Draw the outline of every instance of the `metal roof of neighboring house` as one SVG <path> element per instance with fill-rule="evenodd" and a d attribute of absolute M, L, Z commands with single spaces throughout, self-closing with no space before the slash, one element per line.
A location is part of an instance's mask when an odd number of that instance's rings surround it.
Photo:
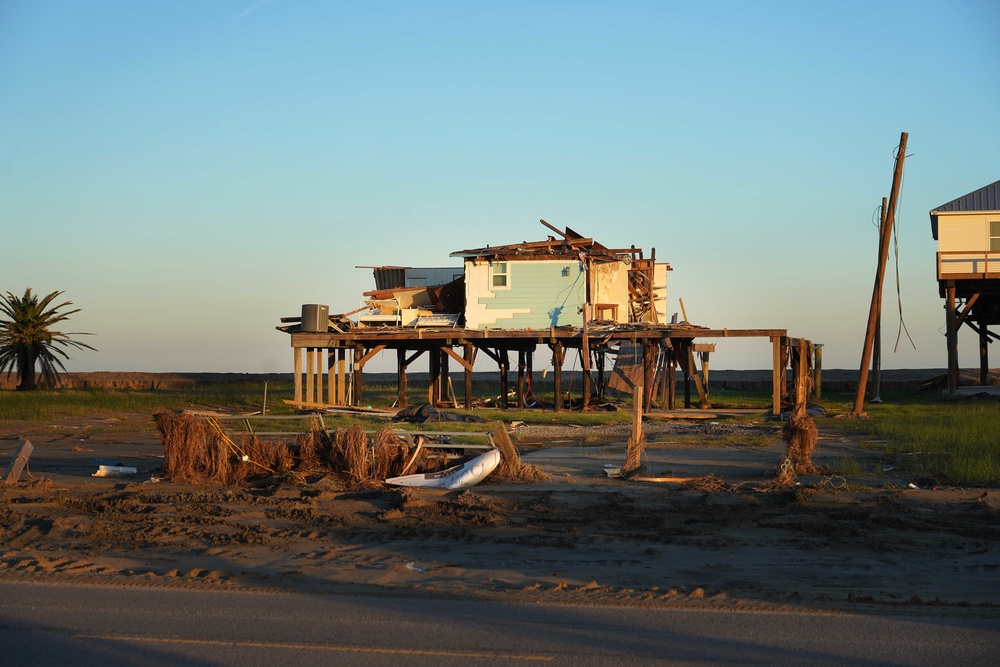
<path fill-rule="evenodd" d="M 932 213 L 959 211 L 985 211 L 1000 210 L 1000 180 L 941 205 L 932 210 Z"/>
<path fill-rule="evenodd" d="M 1000 210 L 1000 180 L 936 207 L 929 212 L 931 221 L 933 239 L 938 240 L 938 222 L 937 217 L 939 213 L 956 212 L 992 211 Z"/>

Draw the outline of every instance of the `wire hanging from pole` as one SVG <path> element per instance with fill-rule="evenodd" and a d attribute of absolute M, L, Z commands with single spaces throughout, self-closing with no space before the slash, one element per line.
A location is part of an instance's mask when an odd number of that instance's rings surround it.
<path fill-rule="evenodd" d="M 898 232 L 901 222 L 900 214 L 903 189 L 903 185 L 905 181 L 905 165 L 901 172 L 900 187 L 896 205 L 896 223 L 893 229 L 894 256 L 897 298 L 897 302 L 899 315 L 899 324 L 896 341 L 893 352 L 897 353 L 902 335 L 905 331 L 906 336 L 915 351 L 916 347 L 906 327 L 903 314 L 903 309 L 901 297 L 901 285 L 899 267 L 899 255 Z"/>

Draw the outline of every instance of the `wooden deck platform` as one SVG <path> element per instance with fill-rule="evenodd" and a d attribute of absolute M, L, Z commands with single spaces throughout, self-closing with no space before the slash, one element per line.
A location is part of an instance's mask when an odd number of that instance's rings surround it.
<path fill-rule="evenodd" d="M 578 354 L 583 368 L 582 407 L 587 410 L 592 395 L 603 396 L 608 380 L 607 356 L 620 342 L 642 346 L 641 379 L 631 383 L 643 390 L 643 406 L 676 407 L 675 384 L 667 381 L 680 367 L 684 378 L 684 407 L 691 407 L 691 384 L 696 389 L 701 409 L 712 406 L 702 376 L 696 365 L 697 354 L 705 367 L 709 347 L 694 340 L 737 338 L 767 338 L 773 347 L 773 412 L 780 412 L 782 398 L 787 395 L 784 379 L 788 361 L 817 373 L 821 370 L 821 346 L 813 346 L 809 341 L 788 337 L 786 329 L 714 329 L 687 324 L 608 324 L 594 321 L 586 326 L 519 330 L 443 328 L 377 327 L 354 328 L 344 332 L 305 332 L 281 328 L 289 333 L 294 356 L 295 403 L 339 406 L 362 405 L 364 365 L 385 349 L 397 351 L 397 406 L 407 406 L 407 367 L 426 353 L 429 360 L 428 402 L 435 405 L 454 398 L 448 367 L 453 361 L 464 369 L 464 406 L 472 407 L 472 370 L 480 352 L 498 365 L 501 408 L 508 409 L 510 353 L 517 352 L 516 407 L 525 407 L 530 396 L 534 354 L 539 345 L 551 349 L 554 380 L 554 410 L 564 410 L 562 370 L 568 352 Z"/>

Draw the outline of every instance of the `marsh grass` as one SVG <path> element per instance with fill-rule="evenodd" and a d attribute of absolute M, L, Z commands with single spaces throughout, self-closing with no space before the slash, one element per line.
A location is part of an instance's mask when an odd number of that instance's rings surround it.
<path fill-rule="evenodd" d="M 39 422 L 56 421 L 62 418 L 125 418 L 129 415 L 151 413 L 158 407 L 170 409 L 190 408 L 241 411 L 247 412 L 260 409 L 263 401 L 263 383 L 234 382 L 230 383 L 214 383 L 187 389 L 154 389 L 140 390 L 118 389 L 73 389 L 39 390 L 30 392 L 0 391 L 0 422 Z M 291 394 L 291 383 L 271 383 L 269 385 L 268 411 L 276 413 L 291 413 L 291 409 L 284 406 L 276 396 Z"/>
<path fill-rule="evenodd" d="M 933 477 L 950 484 L 1000 484 L 1000 403 L 989 400 L 970 399 L 952 400 L 935 393 L 898 391 L 883 395 L 884 403 L 864 405 L 869 419 L 825 419 L 823 425 L 870 436 L 873 442 L 868 443 L 872 448 L 881 449 L 892 464 L 917 476 Z M 851 410 L 852 397 L 839 395 L 831 398 L 831 413 L 845 414 Z"/>

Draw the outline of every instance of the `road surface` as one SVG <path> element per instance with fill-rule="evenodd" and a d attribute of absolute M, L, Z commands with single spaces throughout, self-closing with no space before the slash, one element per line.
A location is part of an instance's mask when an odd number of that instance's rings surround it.
<path fill-rule="evenodd" d="M 955 665 L 997 665 L 1000 642 L 1000 623 L 992 619 L 808 613 L 773 613 L 521 604 L 460 600 L 321 595 L 274 592 L 237 592 L 0 582 L 0 640 L 4 665 L 185 665 L 386 665 L 527 665 L 690 664 L 699 666 L 728 664 Z"/>

